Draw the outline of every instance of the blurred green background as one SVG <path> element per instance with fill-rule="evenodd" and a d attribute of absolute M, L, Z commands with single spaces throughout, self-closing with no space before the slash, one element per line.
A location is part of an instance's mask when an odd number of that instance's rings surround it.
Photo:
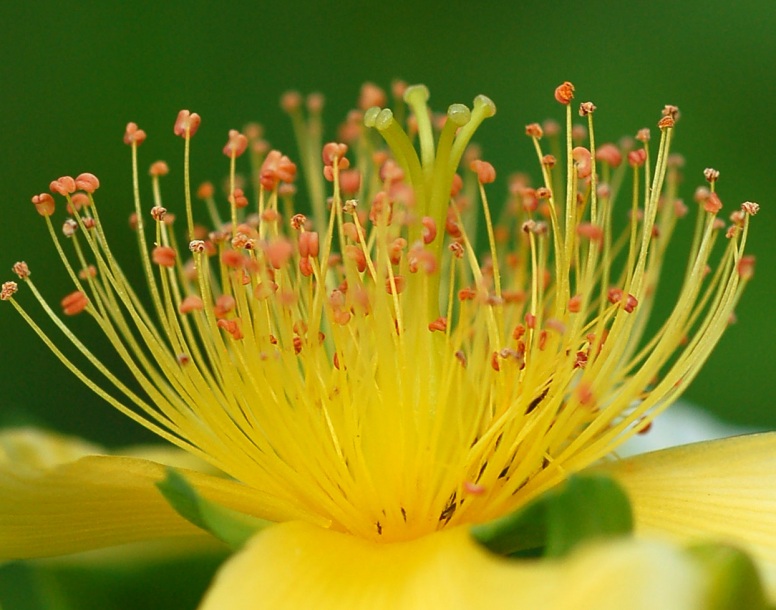
<path fill-rule="evenodd" d="M 221 151 L 228 130 L 255 119 L 265 124 L 270 142 L 294 155 L 290 126 L 278 106 L 279 95 L 288 88 L 326 93 L 329 135 L 355 101 L 360 84 L 367 79 L 387 87 L 394 77 L 429 85 L 435 109 L 485 93 L 497 103 L 499 113 L 478 132 L 485 155 L 504 176 L 515 170 L 535 170 L 535 158 L 522 129 L 526 123 L 561 114 L 551 95 L 555 86 L 566 78 L 576 83 L 578 99 L 596 102 L 597 141 L 615 140 L 644 126 L 654 126 L 664 103 L 677 104 L 682 112 L 675 148 L 686 156 L 684 198 L 689 201 L 705 167 L 713 166 L 722 172 L 718 190 L 729 211 L 745 200 L 759 201 L 763 208 L 753 227 L 750 250 L 758 255 L 757 275 L 738 310 L 738 319 L 685 396 L 731 421 L 758 427 L 776 428 L 776 372 L 771 356 L 776 325 L 768 309 L 776 284 L 773 193 L 776 80 L 776 5 L 773 0 L 624 2 L 616 0 L 443 3 L 402 0 L 380 3 L 341 0 L 337 2 L 83 2 L 46 0 L 3 4 L 0 10 L 0 139 L 3 213 L 0 232 L 0 279 L 11 279 L 10 266 L 20 258 L 30 263 L 38 284 L 54 302 L 71 289 L 29 199 L 57 176 L 90 171 L 101 177 L 101 213 L 112 226 L 113 248 L 134 261 L 132 234 L 124 230 L 131 205 L 129 151 L 121 142 L 124 125 L 132 119 L 148 132 L 140 166 L 165 158 L 173 169 L 167 185 L 181 179 L 182 142 L 171 133 L 177 110 L 186 107 L 201 114 L 204 122 L 194 142 L 193 181 L 219 181 L 228 169 Z M 0 423 L 35 422 L 112 445 L 149 439 L 149 435 L 112 410 L 67 374 L 8 306 L 0 308 Z M 43 607 L 17 600 L 4 609 Z M 88 326 L 77 319 L 75 327 L 88 336 Z M 167 201 L 169 208 L 183 199 L 177 194 Z"/>

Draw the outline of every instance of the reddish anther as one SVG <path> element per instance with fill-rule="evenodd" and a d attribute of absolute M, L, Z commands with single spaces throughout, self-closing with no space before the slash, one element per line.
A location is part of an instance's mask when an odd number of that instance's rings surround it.
<path fill-rule="evenodd" d="M 287 113 L 293 113 L 297 111 L 301 108 L 303 101 L 301 94 L 297 91 L 288 91 L 281 95 L 280 104 L 281 108 Z"/>
<path fill-rule="evenodd" d="M 358 193 L 361 185 L 361 172 L 357 169 L 349 169 L 340 173 L 340 187 L 343 193 L 352 195 Z"/>
<path fill-rule="evenodd" d="M 210 182 L 205 182 L 200 184 L 197 190 L 196 194 L 197 198 L 204 200 L 212 198 L 215 190 L 213 184 Z"/>
<path fill-rule="evenodd" d="M 564 105 L 568 105 L 574 97 L 574 91 L 575 89 L 572 83 L 567 81 L 560 85 L 556 88 L 554 94 L 556 101 Z"/>
<path fill-rule="evenodd" d="M 27 279 L 30 275 L 30 271 L 28 265 L 23 261 L 18 261 L 13 265 L 12 270 L 19 278 L 23 280 Z"/>
<path fill-rule="evenodd" d="M 193 295 L 189 295 L 184 298 L 181 302 L 179 306 L 179 312 L 184 315 L 185 315 L 194 311 L 201 311 L 205 308 L 202 300 L 199 296 Z"/>
<path fill-rule="evenodd" d="M 161 206 L 154 206 L 151 210 L 151 214 L 152 218 L 158 222 L 163 221 L 167 213 L 167 209 Z"/>
<path fill-rule="evenodd" d="M 646 161 L 646 151 L 643 149 L 636 149 L 638 150 L 633 150 L 628 153 L 628 158 L 629 164 L 633 167 L 639 167 L 643 166 Z"/>
<path fill-rule="evenodd" d="M 577 294 L 570 298 L 568 304 L 568 308 L 569 312 L 574 313 L 578 313 L 581 309 L 582 299 L 582 295 Z"/>
<path fill-rule="evenodd" d="M 597 148 L 596 153 L 596 159 L 605 163 L 614 168 L 618 167 L 622 161 L 622 155 L 617 146 L 611 143 L 605 143 Z"/>
<path fill-rule="evenodd" d="M 319 254 L 319 234 L 316 232 L 302 232 L 299 237 L 299 254 L 303 257 L 310 257 L 308 256 L 317 257 Z"/>
<path fill-rule="evenodd" d="M 756 260 L 754 256 L 747 255 L 740 258 L 737 264 L 737 272 L 740 278 L 747 281 L 753 277 Z"/>
<path fill-rule="evenodd" d="M 293 246 L 288 240 L 280 238 L 272 241 L 265 246 L 265 255 L 267 260 L 274 269 L 280 269 L 286 265 L 293 253 Z"/>
<path fill-rule="evenodd" d="M 69 176 L 63 176 L 51 182 L 49 188 L 52 193 L 57 193 L 63 196 L 66 196 L 74 193 L 77 189 L 75 180 Z"/>
<path fill-rule="evenodd" d="M 301 274 L 306 277 L 310 277 L 314 271 L 312 264 L 309 257 L 303 257 L 299 259 L 299 269 Z"/>
<path fill-rule="evenodd" d="M 423 226 L 422 233 L 422 237 L 424 244 L 429 244 L 433 242 L 437 235 L 437 228 L 435 220 L 429 216 L 424 216 L 421 221 Z"/>
<path fill-rule="evenodd" d="M 176 256 L 176 251 L 172 248 L 168 246 L 156 246 L 152 252 L 152 261 L 158 265 L 169 268 L 175 266 Z"/>
<path fill-rule="evenodd" d="M 399 294 L 403 292 L 406 286 L 406 281 L 403 276 L 398 275 L 393 277 L 393 279 L 389 278 L 385 280 L 385 287 L 386 291 L 390 294 Z"/>
<path fill-rule="evenodd" d="M 348 146 L 343 143 L 329 142 L 323 146 L 322 153 L 323 164 L 327 166 L 332 166 L 335 159 L 340 161 L 338 164 L 339 169 L 343 169 L 341 162 L 348 150 Z"/>
<path fill-rule="evenodd" d="M 42 216 L 49 216 L 53 214 L 55 209 L 55 203 L 53 197 L 47 193 L 41 193 L 41 194 L 33 196 L 31 200 L 35 207 L 37 212 Z"/>
<path fill-rule="evenodd" d="M 245 258 L 242 253 L 236 250 L 228 249 L 223 251 L 221 258 L 222 263 L 227 267 L 233 269 L 239 269 L 243 267 L 245 263 Z"/>
<path fill-rule="evenodd" d="M 628 313 L 632 313 L 638 304 L 638 301 L 634 295 L 628 294 L 624 300 L 623 309 Z"/>
<path fill-rule="evenodd" d="M 476 173 L 481 184 L 486 184 L 494 182 L 496 178 L 496 172 L 494 167 L 488 162 L 477 159 L 471 162 L 470 169 Z"/>
<path fill-rule="evenodd" d="M 715 214 L 719 212 L 723 206 L 721 201 L 716 193 L 711 192 L 704 202 L 703 205 L 705 211 L 710 213 Z"/>
<path fill-rule="evenodd" d="M 231 129 L 228 134 L 228 140 L 223 149 L 223 154 L 229 157 L 235 158 L 241 156 L 247 148 L 248 144 L 248 140 L 246 136 L 242 134 L 237 130 Z"/>
<path fill-rule="evenodd" d="M 217 320 L 217 326 L 225 331 L 231 335 L 234 340 L 238 340 L 242 339 L 244 335 L 241 330 L 238 318 L 229 320 L 223 319 Z"/>
<path fill-rule="evenodd" d="M 79 278 L 85 280 L 92 279 L 97 276 L 97 268 L 93 265 L 88 265 L 85 269 L 81 269 L 78 274 Z"/>
<path fill-rule="evenodd" d="M 86 295 L 81 291 L 75 291 L 63 298 L 60 303 L 61 306 L 65 315 L 72 316 L 79 314 L 88 306 L 89 301 Z"/>
<path fill-rule="evenodd" d="M 365 111 L 376 106 L 381 108 L 387 105 L 387 95 L 383 89 L 371 82 L 365 82 L 361 88 L 358 103 L 360 109 Z"/>
<path fill-rule="evenodd" d="M 623 293 L 622 289 L 618 288 L 610 288 L 607 293 L 607 298 L 610 303 L 615 304 L 620 302 L 623 297 Z"/>
<path fill-rule="evenodd" d="M 588 239 L 593 242 L 600 243 L 602 242 L 604 235 L 603 227 L 599 225 L 587 222 L 583 222 L 578 225 L 576 229 L 577 235 L 583 238 Z"/>
<path fill-rule="evenodd" d="M 447 328 L 447 321 L 446 317 L 440 317 L 428 324 L 428 328 L 431 332 L 436 331 L 445 332 Z"/>
<path fill-rule="evenodd" d="M 126 127 L 123 139 L 124 143 L 128 145 L 134 145 L 139 146 L 146 140 L 146 134 L 144 130 L 138 128 L 137 124 L 133 122 L 129 122 Z"/>
<path fill-rule="evenodd" d="M 233 203 L 238 209 L 247 207 L 249 202 L 242 188 L 235 188 L 230 198 L 230 203 Z"/>
<path fill-rule="evenodd" d="M 544 131 L 539 123 L 533 123 L 526 125 L 525 130 L 526 135 L 533 138 L 542 139 Z"/>
<path fill-rule="evenodd" d="M 91 194 L 100 187 L 99 179 L 93 174 L 86 172 L 78 175 L 75 180 L 75 184 L 76 188 L 83 191 Z"/>
<path fill-rule="evenodd" d="M 584 147 L 575 147 L 572 151 L 572 157 L 576 166 L 578 177 L 582 179 L 589 177 L 592 173 L 592 160 L 590 151 Z"/>
<path fill-rule="evenodd" d="M 596 107 L 593 103 L 588 101 L 589 102 L 584 102 L 580 104 L 579 115 L 583 117 L 593 113 L 596 109 Z"/>
<path fill-rule="evenodd" d="M 18 284 L 13 281 L 9 281 L 2 284 L 0 288 L 0 300 L 5 301 L 11 299 L 14 294 L 18 291 Z"/>
<path fill-rule="evenodd" d="M 213 308 L 214 314 L 217 318 L 224 318 L 236 308 L 236 301 L 234 297 L 228 294 L 224 294 L 217 297 Z"/>
<path fill-rule="evenodd" d="M 168 164 L 164 161 L 156 161 L 150 166 L 149 171 L 149 175 L 156 177 L 160 177 L 169 174 L 169 168 Z"/>
<path fill-rule="evenodd" d="M 190 113 L 190 111 L 183 109 L 178 114 L 174 126 L 174 133 L 179 136 L 184 137 L 189 137 L 194 136 L 201 122 L 201 117 L 196 113 Z"/>
<path fill-rule="evenodd" d="M 752 202 L 747 201 L 741 204 L 741 210 L 752 217 L 758 213 L 760 208 L 759 204 Z"/>
<path fill-rule="evenodd" d="M 555 156 L 551 154 L 547 154 L 542 157 L 541 161 L 542 165 L 543 165 L 551 169 L 556 165 L 557 160 Z"/>
<path fill-rule="evenodd" d="M 459 174 L 455 173 L 452 180 L 450 194 L 451 198 L 455 198 L 460 192 L 463 187 L 463 179 Z"/>
<path fill-rule="evenodd" d="M 642 128 L 636 133 L 635 139 L 642 142 L 648 142 L 651 138 L 650 132 L 648 128 Z"/>
<path fill-rule="evenodd" d="M 673 128 L 675 124 L 674 119 L 670 116 L 664 116 L 658 121 L 658 126 L 661 130 L 664 129 Z"/>

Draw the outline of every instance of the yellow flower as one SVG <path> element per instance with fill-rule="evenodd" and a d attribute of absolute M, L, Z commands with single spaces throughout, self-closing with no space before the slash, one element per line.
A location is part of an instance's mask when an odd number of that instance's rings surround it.
<path fill-rule="evenodd" d="M 498 222 L 491 214 L 484 186 L 495 179 L 495 170 L 468 148 L 475 130 L 496 111 L 492 101 L 479 95 L 471 108 L 454 103 L 442 119 L 429 113 L 425 86 L 402 87 L 393 112 L 379 89 L 367 86 L 342 131 L 347 144 L 320 144 L 320 97 L 310 97 L 305 115 L 298 95 L 285 96 L 284 107 L 292 115 L 314 213 L 311 220 L 293 211 L 296 165 L 278 151 L 268 151 L 257 127 L 228 133 L 230 223 L 222 223 L 210 186 L 199 188 L 215 229 L 211 233 L 195 223 L 189 176 L 190 144 L 201 118 L 181 111 L 173 129 L 185 142 L 184 183 L 187 248 L 180 248 L 160 192 L 166 163 L 152 164 L 153 208 L 142 205 L 137 156 L 146 133 L 130 122 L 123 140 L 131 147 L 137 240 L 151 300 L 150 309 L 119 266 L 94 201 L 99 182 L 91 173 L 54 180 L 50 190 L 65 197 L 70 215 L 62 229 L 73 250 L 68 255 L 51 221 L 56 202 L 47 192 L 33 198 L 75 288 L 61 301 L 64 315 L 90 315 L 134 381 L 103 364 L 46 302 L 23 262 L 13 267 L 68 345 L 52 340 L 15 296 L 18 284 L 6 281 L 1 292 L 66 367 L 115 408 L 227 477 L 182 470 L 201 495 L 225 507 L 281 524 L 262 530 L 224 568 L 204 603 L 204 608 L 307 607 L 501 607 L 593 608 L 703 607 L 709 579 L 677 549 L 657 543 L 626 542 L 582 549 L 561 562 L 512 561 L 490 554 L 473 541 L 468 528 L 512 513 L 588 466 L 606 470 L 629 491 L 639 531 L 688 540 L 711 536 L 742 545 L 758 559 L 772 593 L 776 592 L 776 534 L 773 436 L 767 435 L 684 448 L 602 465 L 602 461 L 670 404 L 693 378 L 724 330 L 754 265 L 744 251 L 750 218 L 759 207 L 749 201 L 732 214 L 729 229 L 719 217 L 718 172 L 706 170 L 709 187 L 696 191 L 697 219 L 682 286 L 672 311 L 649 338 L 644 338 L 673 227 L 688 209 L 677 197 L 680 160 L 669 152 L 679 110 L 665 106 L 655 152 L 646 129 L 622 148 L 594 143 L 592 102 L 579 106 L 587 128 L 572 127 L 573 86 L 565 82 L 554 95 L 566 112 L 566 142 L 534 123 L 526 128 L 542 166 L 542 183 L 535 189 L 520 175 L 510 180 L 510 197 Z M 153 485 L 165 476 L 159 460 L 108 456 L 56 436 L 5 434 L 0 473 L 0 558 L 38 557 L 167 536 L 192 536 L 197 530 L 173 512 Z M 472 242 L 477 231 L 476 199 L 483 211 L 489 256 L 479 259 Z M 237 158 L 249 151 L 253 179 L 244 185 L 236 174 Z M 631 206 L 614 207 L 631 175 Z M 717 240 L 727 241 L 718 260 L 711 255 Z M 655 578 L 670 593 L 655 598 Z M 409 136 L 400 118 L 409 111 Z"/>

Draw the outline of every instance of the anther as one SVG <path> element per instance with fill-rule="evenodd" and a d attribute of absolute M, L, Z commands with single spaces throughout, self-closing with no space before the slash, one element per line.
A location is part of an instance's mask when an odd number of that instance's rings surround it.
<path fill-rule="evenodd" d="M 213 308 L 214 314 L 217 318 L 224 318 L 236 308 L 236 300 L 231 295 L 223 294 L 218 297 Z"/>
<path fill-rule="evenodd" d="M 91 194 L 100 187 L 99 179 L 93 174 L 86 172 L 78 175 L 75 180 L 75 184 L 76 188 L 83 191 Z"/>
<path fill-rule="evenodd" d="M 69 218 L 64 221 L 62 228 L 62 232 L 65 237 L 69 238 L 73 236 L 76 232 L 78 228 L 77 222 L 73 218 Z"/>
<path fill-rule="evenodd" d="M 13 281 L 7 281 L 9 282 L 4 282 L 0 288 L 0 300 L 5 301 L 11 299 L 14 294 L 18 291 L 18 284 Z"/>
<path fill-rule="evenodd" d="M 714 183 L 718 180 L 720 173 L 719 171 L 713 168 L 706 168 L 703 173 L 706 180 L 710 183 Z"/>
<path fill-rule="evenodd" d="M 190 136 L 194 136 L 201 122 L 201 117 L 196 113 L 191 113 L 187 110 L 181 110 L 178 114 L 174 126 L 174 133 L 179 136 L 183 137 Z"/>
<path fill-rule="evenodd" d="M 754 256 L 747 255 L 740 258 L 737 264 L 737 272 L 740 278 L 747 281 L 753 277 L 756 260 Z"/>
<path fill-rule="evenodd" d="M 758 213 L 760 208 L 759 204 L 752 202 L 747 201 L 741 204 L 741 208 L 747 215 L 753 216 Z"/>
<path fill-rule="evenodd" d="M 661 112 L 664 117 L 669 117 L 673 119 L 674 123 L 678 122 L 680 116 L 680 112 L 678 107 L 674 105 L 666 104 Z"/>
<path fill-rule="evenodd" d="M 88 265 L 85 269 L 81 269 L 78 274 L 79 278 L 85 280 L 92 279 L 97 276 L 97 268 L 93 265 Z"/>
<path fill-rule="evenodd" d="M 146 134 L 144 130 L 138 128 L 137 124 L 133 122 L 129 122 L 126 127 L 123 139 L 124 143 L 128 145 L 140 145 L 146 140 Z"/>
<path fill-rule="evenodd" d="M 542 157 L 541 162 L 546 168 L 552 169 L 555 165 L 557 161 L 556 157 L 551 154 L 547 154 Z"/>
<path fill-rule="evenodd" d="M 154 206 L 151 210 L 151 214 L 152 218 L 158 222 L 163 221 L 167 213 L 166 207 L 158 206 Z"/>
<path fill-rule="evenodd" d="M 431 332 L 436 331 L 445 332 L 447 328 L 447 317 L 440 317 L 428 324 L 428 328 Z"/>
<path fill-rule="evenodd" d="M 206 248 L 206 243 L 202 240 L 192 240 L 189 244 L 189 250 L 194 253 L 200 253 L 204 252 Z"/>
<path fill-rule="evenodd" d="M 638 300 L 631 294 L 628 294 L 626 298 L 624 303 L 623 308 L 627 313 L 632 313 L 638 304 Z"/>
<path fill-rule="evenodd" d="M 77 190 L 75 180 L 69 176 L 63 176 L 51 182 L 49 188 L 52 193 L 57 193 L 63 196 L 69 195 L 73 193 Z"/>
<path fill-rule="evenodd" d="M 622 160 L 622 155 L 616 145 L 609 143 L 605 143 L 597 148 L 596 153 L 596 159 L 608 164 L 610 167 L 615 168 L 619 166 Z"/>
<path fill-rule="evenodd" d="M 477 159 L 471 162 L 470 169 L 476 173 L 481 184 L 486 184 L 494 182 L 496 178 L 495 168 L 488 162 Z"/>
<path fill-rule="evenodd" d="M 299 237 L 299 242 L 298 247 L 300 256 L 307 258 L 308 256 L 317 257 L 319 253 L 319 234 L 316 232 L 304 232 Z"/>
<path fill-rule="evenodd" d="M 704 202 L 703 205 L 705 211 L 710 213 L 715 214 L 720 211 L 723 206 L 721 201 L 716 193 L 711 192 Z"/>
<path fill-rule="evenodd" d="M 149 171 L 149 175 L 156 177 L 166 176 L 169 172 L 169 167 L 166 162 L 162 161 L 156 161 L 150 166 Z"/>
<path fill-rule="evenodd" d="M 424 216 L 421 221 L 423 226 L 422 233 L 422 237 L 424 244 L 429 244 L 433 242 L 436 237 L 437 233 L 437 229 L 435 220 L 429 216 Z"/>
<path fill-rule="evenodd" d="M 569 105 L 574 96 L 574 91 L 575 89 L 572 83 L 567 81 L 557 87 L 554 94 L 556 101 L 565 105 Z"/>
<path fill-rule="evenodd" d="M 455 258 L 462 259 L 464 255 L 464 248 L 461 243 L 457 242 L 453 242 L 449 245 L 449 249 Z"/>
<path fill-rule="evenodd" d="M 292 228 L 297 231 L 300 231 L 305 228 L 307 221 L 307 217 L 303 214 L 298 213 L 291 217 L 290 223 Z"/>
<path fill-rule="evenodd" d="M 63 298 L 60 303 L 64 314 L 70 316 L 76 315 L 80 313 L 88 306 L 89 302 L 87 296 L 81 291 L 75 291 Z"/>
<path fill-rule="evenodd" d="M 239 323 L 239 319 L 233 319 L 229 320 L 221 319 L 217 321 L 217 326 L 230 334 L 234 340 L 239 340 L 243 338 L 243 334 L 240 327 Z"/>
<path fill-rule="evenodd" d="M 633 150 L 628 153 L 628 158 L 629 164 L 633 167 L 639 167 L 643 165 L 646 161 L 646 151 L 643 149 L 636 149 L 638 150 Z"/>
<path fill-rule="evenodd" d="M 28 266 L 26 262 L 22 261 L 18 261 L 13 265 L 12 270 L 21 280 L 25 280 L 29 277 L 31 273 Z"/>
<path fill-rule="evenodd" d="M 671 116 L 664 116 L 659 120 L 657 125 L 661 130 L 674 127 L 675 121 Z"/>
<path fill-rule="evenodd" d="M 189 295 L 184 298 L 181 302 L 179 306 L 179 312 L 184 315 L 189 313 L 193 311 L 200 311 L 204 309 L 204 305 L 202 300 L 199 296 L 193 295 Z"/>
<path fill-rule="evenodd" d="M 596 106 L 591 102 L 587 101 L 589 102 L 584 102 L 580 104 L 579 113 L 580 116 L 587 116 L 591 114 L 596 110 Z"/>
<path fill-rule="evenodd" d="M 582 296 L 578 294 L 570 298 L 568 304 L 568 308 L 569 312 L 573 313 L 577 313 L 581 310 Z"/>
<path fill-rule="evenodd" d="M 650 130 L 647 128 L 642 128 L 636 133 L 635 139 L 644 143 L 650 141 L 651 137 Z"/>
<path fill-rule="evenodd" d="M 525 132 L 527 136 L 539 139 L 543 138 L 543 130 L 539 123 L 532 123 L 525 126 Z"/>
<path fill-rule="evenodd" d="M 248 145 L 248 140 L 246 136 L 242 134 L 237 130 L 231 129 L 228 134 L 228 140 L 223 149 L 223 154 L 229 157 L 239 157 L 244 153 Z"/>
<path fill-rule="evenodd" d="M 590 152 L 586 147 L 577 146 L 572 151 L 572 155 L 576 168 L 578 177 L 582 179 L 589 177 L 592 172 L 592 161 Z"/>
<path fill-rule="evenodd" d="M 355 215 L 358 204 L 358 201 L 355 199 L 350 199 L 345 201 L 343 205 L 343 213 L 350 215 Z"/>
<path fill-rule="evenodd" d="M 166 246 L 156 246 L 152 252 L 152 259 L 155 264 L 165 267 L 172 267 L 175 265 L 176 257 L 176 252 L 172 247 Z"/>

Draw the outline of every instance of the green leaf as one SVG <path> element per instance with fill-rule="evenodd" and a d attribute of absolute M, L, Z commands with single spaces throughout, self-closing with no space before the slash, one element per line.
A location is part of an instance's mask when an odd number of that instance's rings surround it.
<path fill-rule="evenodd" d="M 270 522 L 221 506 L 202 497 L 193 486 L 189 484 L 185 477 L 171 468 L 167 468 L 167 478 L 156 484 L 164 497 L 180 515 L 195 525 L 207 531 L 233 548 L 238 549 L 251 537 L 258 531 L 271 524 Z"/>
<path fill-rule="evenodd" d="M 564 555 L 582 541 L 628 534 L 633 530 L 632 510 L 626 493 L 613 479 L 597 474 L 571 476 L 564 485 L 549 491 L 514 513 L 490 522 L 471 527 L 471 532 L 475 539 L 494 553 L 511 556 L 533 556 L 540 555 L 555 557 Z"/>
<path fill-rule="evenodd" d="M 721 544 L 707 543 L 691 547 L 688 552 L 701 563 L 710 579 L 710 588 L 705 607 L 708 610 L 736 610 L 745 608 L 749 610 L 765 610 L 770 607 L 767 603 L 764 589 L 754 562 L 746 553 L 736 548 Z"/>

